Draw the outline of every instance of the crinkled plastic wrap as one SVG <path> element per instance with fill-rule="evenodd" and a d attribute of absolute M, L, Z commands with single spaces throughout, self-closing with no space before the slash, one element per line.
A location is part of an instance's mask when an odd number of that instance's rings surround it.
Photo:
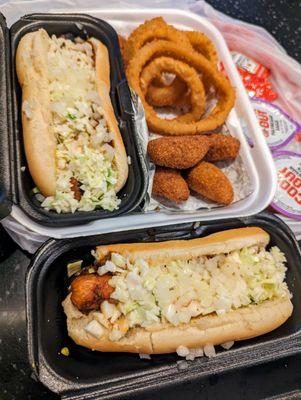
<path fill-rule="evenodd" d="M 18 245 L 22 248 L 30 253 L 35 253 L 40 246 L 51 237 L 46 236 L 36 233 L 25 227 L 15 220 L 11 215 L 2 220 L 1 223 L 7 232 Z"/>

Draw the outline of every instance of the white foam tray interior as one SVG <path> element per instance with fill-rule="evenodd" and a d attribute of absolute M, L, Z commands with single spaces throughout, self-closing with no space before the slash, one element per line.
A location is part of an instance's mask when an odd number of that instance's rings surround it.
<path fill-rule="evenodd" d="M 253 191 L 248 197 L 229 206 L 210 209 L 204 209 L 190 213 L 162 211 L 158 212 L 140 213 L 131 214 L 109 219 L 94 221 L 90 223 L 78 226 L 62 227 L 45 227 L 34 222 L 21 211 L 20 207 L 14 206 L 11 215 L 20 223 L 31 230 L 42 235 L 58 238 L 85 236 L 102 233 L 181 223 L 195 221 L 205 221 L 247 216 L 255 214 L 261 211 L 269 205 L 275 194 L 277 179 L 272 157 L 264 139 L 248 98 L 226 44 L 220 32 L 206 19 L 188 11 L 173 9 L 104 9 L 87 10 L 83 9 L 64 10 L 68 12 L 85 13 L 104 20 L 111 24 L 120 34 L 127 34 L 146 19 L 161 15 L 170 23 L 179 28 L 203 31 L 216 45 L 220 58 L 231 81 L 236 90 L 236 103 L 227 120 L 227 125 L 232 135 L 237 137 L 241 142 L 241 155 L 250 178 Z M 255 146 L 251 149 L 245 139 L 242 129 L 242 123 L 246 126 Z"/>

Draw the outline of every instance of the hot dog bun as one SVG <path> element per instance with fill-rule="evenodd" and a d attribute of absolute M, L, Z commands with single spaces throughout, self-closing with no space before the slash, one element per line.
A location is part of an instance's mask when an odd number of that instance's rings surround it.
<path fill-rule="evenodd" d="M 96 246 L 96 258 L 100 260 L 104 256 L 111 252 L 115 252 L 128 257 L 132 263 L 138 258 L 142 258 L 146 260 L 151 264 L 157 262 L 165 262 L 171 259 L 187 259 L 204 255 L 213 255 L 223 253 L 227 253 L 244 247 L 248 247 L 256 244 L 266 246 L 269 242 L 269 236 L 263 229 L 256 227 L 249 227 L 217 232 L 206 237 L 189 240 L 175 240 L 163 242 L 143 243 L 116 244 L 110 245 Z"/>
<path fill-rule="evenodd" d="M 93 311 L 86 315 L 79 311 L 72 303 L 69 294 L 63 302 L 64 310 L 67 316 L 67 324 L 69 336 L 78 344 L 96 350 L 110 352 L 124 352 L 156 354 L 175 352 L 180 345 L 190 348 L 202 347 L 208 344 L 217 345 L 229 341 L 236 341 L 252 338 L 274 330 L 286 321 L 292 313 L 293 308 L 288 291 L 287 295 L 236 309 L 219 315 L 212 313 L 208 315 L 192 318 L 189 323 L 176 326 L 169 323 L 157 323 L 152 326 L 131 328 L 119 341 L 113 341 L 109 339 L 110 329 L 105 329 L 102 337 L 98 339 L 84 330 L 87 324 L 93 320 L 97 320 L 99 312 Z M 256 245 L 264 247 L 269 243 L 269 236 L 262 228 L 250 227 L 215 233 L 206 237 L 192 240 L 180 240 L 157 243 L 134 243 L 98 246 L 96 250 L 96 259 L 102 260 L 102 258 L 112 252 L 125 256 L 133 262 L 141 258 L 148 261 L 150 266 L 158 263 L 162 265 L 170 260 L 189 259 L 207 255 L 211 256 L 219 254 L 226 254 L 232 251 Z"/>
<path fill-rule="evenodd" d="M 53 129 L 53 121 L 50 102 L 47 55 L 49 48 L 49 36 L 43 28 L 37 31 L 29 33 L 22 37 L 16 53 L 16 69 L 19 82 L 22 89 L 22 116 L 23 136 L 26 156 L 30 172 L 35 183 L 44 196 L 54 196 L 56 191 L 56 140 Z M 112 141 L 115 152 L 115 162 L 118 173 L 118 180 L 114 187 L 116 193 L 124 186 L 127 179 L 128 173 L 127 157 L 110 98 L 110 62 L 107 48 L 98 40 L 92 37 L 88 41 L 92 45 L 95 64 L 96 84 L 107 125 L 114 136 Z"/>
<path fill-rule="evenodd" d="M 123 352 L 153 354 L 160 354 L 176 352 L 177 348 L 181 345 L 191 348 L 195 348 L 202 347 L 208 344 L 218 345 L 232 340 L 236 341 L 248 339 L 267 333 L 275 329 L 281 325 L 289 318 L 292 313 L 293 307 L 289 297 L 274 300 L 265 302 L 259 305 L 250 306 L 230 312 L 224 315 L 217 315 L 215 314 L 193 318 L 189 324 L 185 326 L 175 327 L 169 324 L 162 324 L 149 328 L 134 328 L 123 338 L 116 342 L 109 340 L 109 330 L 101 339 L 97 339 L 84 330 L 85 326 L 93 319 L 93 311 L 88 316 L 78 311 L 71 301 L 69 295 L 63 303 L 64 310 L 67 317 L 67 326 L 69 336 L 79 345 L 95 350 L 106 352 Z"/>
<path fill-rule="evenodd" d="M 26 34 L 21 40 L 18 47 L 16 55 L 16 68 L 19 81 L 22 91 L 22 115 L 23 137 L 26 157 L 31 175 L 36 185 L 45 196 L 49 196 L 54 194 L 56 189 L 56 162 L 55 158 L 56 144 L 56 140 L 52 128 L 52 117 L 50 109 L 50 99 L 48 87 L 47 68 L 48 34 L 42 29 L 38 31 Z"/>

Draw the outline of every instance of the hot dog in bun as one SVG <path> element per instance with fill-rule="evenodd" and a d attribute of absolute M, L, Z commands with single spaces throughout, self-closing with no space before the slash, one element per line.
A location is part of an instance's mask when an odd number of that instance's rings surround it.
<path fill-rule="evenodd" d="M 278 327 L 288 319 L 292 312 L 291 296 L 285 281 L 285 255 L 276 247 L 265 249 L 269 242 L 269 236 L 262 228 L 250 227 L 216 233 L 203 238 L 152 243 L 139 243 L 104 245 L 97 247 L 95 252 L 96 264 L 83 270 L 71 281 L 70 292 L 63 303 L 67 321 L 68 333 L 76 343 L 91 349 L 107 352 L 125 352 L 155 354 L 175 352 L 181 345 L 191 349 L 251 338 L 267 333 Z"/>
<path fill-rule="evenodd" d="M 40 192 L 46 197 L 41 206 L 46 209 L 61 212 L 89 211 L 100 208 L 110 210 L 117 209 L 120 202 L 116 193 L 124 186 L 128 175 L 127 157 L 110 98 L 110 63 L 107 48 L 97 39 L 91 38 L 86 41 L 79 38 L 72 40 L 65 37 L 50 36 L 43 28 L 23 36 L 18 46 L 16 56 L 16 67 L 18 79 L 22 90 L 22 117 L 23 135 L 26 157 L 31 175 Z"/>

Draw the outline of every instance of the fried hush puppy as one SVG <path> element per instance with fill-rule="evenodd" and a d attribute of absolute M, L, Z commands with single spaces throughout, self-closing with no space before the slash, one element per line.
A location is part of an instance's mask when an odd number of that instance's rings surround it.
<path fill-rule="evenodd" d="M 179 202 L 187 200 L 190 194 L 190 192 L 187 184 L 181 175 L 179 171 L 172 169 L 157 167 L 155 173 L 153 183 L 153 195 L 161 196 L 167 199 L 175 202 Z"/>
<path fill-rule="evenodd" d="M 167 137 L 151 140 L 148 144 L 148 153 L 151 159 L 155 164 L 160 166 L 178 169 L 187 169 L 195 166 L 198 162 L 204 158 L 209 148 L 209 139 L 204 136 L 181 136 L 177 137 Z"/>
<path fill-rule="evenodd" d="M 219 204 L 228 205 L 232 203 L 234 196 L 232 185 L 224 173 L 217 167 L 213 164 L 203 161 L 194 167 L 188 172 L 186 181 L 187 181 L 189 188 L 202 196 Z"/>
<path fill-rule="evenodd" d="M 240 144 L 239 140 L 231 136 L 221 134 L 213 134 L 208 137 L 210 145 L 207 153 L 204 160 L 211 162 L 216 161 L 223 161 L 236 158 L 239 152 Z"/>

